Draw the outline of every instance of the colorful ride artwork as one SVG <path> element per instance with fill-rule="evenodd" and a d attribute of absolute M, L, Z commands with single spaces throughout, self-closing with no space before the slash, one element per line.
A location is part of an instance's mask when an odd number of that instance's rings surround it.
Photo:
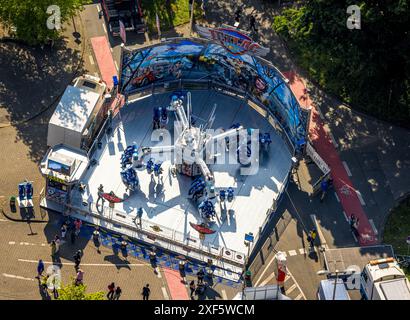
<path fill-rule="evenodd" d="M 276 68 L 258 57 L 247 54 L 239 54 L 219 44 L 203 39 L 188 39 L 176 38 L 170 41 L 135 50 L 122 49 L 122 67 L 120 81 L 120 92 L 128 96 L 153 83 L 164 83 L 180 79 L 185 81 L 208 80 L 241 90 L 270 110 L 286 131 L 292 143 L 296 149 L 303 144 L 306 138 L 308 123 L 308 112 L 302 109 L 283 76 Z"/>

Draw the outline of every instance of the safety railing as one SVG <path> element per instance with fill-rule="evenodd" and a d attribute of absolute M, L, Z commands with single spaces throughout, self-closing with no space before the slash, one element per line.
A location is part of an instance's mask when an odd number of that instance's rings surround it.
<path fill-rule="evenodd" d="M 245 260 L 245 254 L 239 252 L 225 247 L 212 245 L 209 243 L 205 243 L 199 238 L 191 235 L 187 235 L 174 229 L 143 219 L 136 218 L 135 220 L 129 219 L 127 221 L 128 214 L 107 206 L 99 207 L 93 202 L 87 203 L 87 206 L 80 207 L 75 204 L 83 204 L 82 196 L 74 195 L 71 199 L 71 204 L 66 205 L 70 211 L 74 211 L 84 216 L 91 216 L 104 221 L 105 226 L 109 229 L 115 229 L 117 225 L 123 227 L 131 231 L 135 239 L 141 239 L 141 233 L 149 237 L 148 239 L 168 242 L 168 244 L 177 245 L 185 251 L 194 251 L 202 256 L 206 262 L 206 256 L 227 262 L 242 268 Z"/>
<path fill-rule="evenodd" d="M 158 81 L 148 86 L 142 88 L 136 89 L 129 93 L 127 97 L 128 101 L 133 101 L 149 95 L 165 93 L 183 89 L 196 90 L 207 90 L 212 89 L 220 93 L 238 98 L 243 100 L 247 103 L 250 101 L 267 112 L 267 116 L 266 118 L 268 121 L 285 142 L 289 151 L 293 156 L 295 153 L 295 146 L 288 133 L 274 114 L 270 108 L 259 102 L 246 92 L 231 86 L 212 80 L 200 79 L 202 80 L 194 79 L 178 79 L 180 80 L 164 81 Z"/>

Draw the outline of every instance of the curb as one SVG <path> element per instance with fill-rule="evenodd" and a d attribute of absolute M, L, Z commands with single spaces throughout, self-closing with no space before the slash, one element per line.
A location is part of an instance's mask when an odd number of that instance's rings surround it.
<path fill-rule="evenodd" d="M 39 220 L 23 219 L 19 219 L 13 218 L 6 214 L 3 208 L 0 209 L 2 213 L 5 218 L 11 221 L 18 222 L 35 223 L 47 223 L 50 221 L 48 220 Z"/>

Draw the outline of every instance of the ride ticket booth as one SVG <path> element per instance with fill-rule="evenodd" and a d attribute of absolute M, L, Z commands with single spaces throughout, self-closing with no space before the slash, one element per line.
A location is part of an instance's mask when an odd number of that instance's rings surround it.
<path fill-rule="evenodd" d="M 40 166 L 40 170 L 46 181 L 45 191 L 40 206 L 49 208 L 63 213 L 64 205 L 70 202 L 70 194 L 74 187 L 75 188 L 83 174 L 86 170 L 89 162 L 86 153 L 83 151 L 68 147 L 64 145 L 58 145 L 52 148 L 51 147 L 43 159 Z"/>

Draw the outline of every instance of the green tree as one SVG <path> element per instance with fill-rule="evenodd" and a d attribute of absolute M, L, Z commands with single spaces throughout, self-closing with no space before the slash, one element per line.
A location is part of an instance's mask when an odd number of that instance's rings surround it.
<path fill-rule="evenodd" d="M 345 0 L 309 0 L 302 7 L 286 9 L 274 19 L 273 27 L 277 33 L 283 37 L 300 65 L 325 89 L 336 94 L 356 108 L 385 120 L 393 121 L 402 125 L 409 126 L 410 114 L 410 6 L 409 1 L 401 0 L 363 0 L 359 1 Z M 350 30 L 345 26 L 348 15 L 346 11 L 347 7 L 352 4 L 360 6 L 361 15 L 361 29 Z"/>
<path fill-rule="evenodd" d="M 61 14 L 61 23 L 63 23 L 73 16 L 81 9 L 83 5 L 91 2 L 91 0 L 0 0 L 0 21 L 2 25 L 9 29 L 16 38 L 29 44 L 36 44 L 43 43 L 51 39 L 57 39 L 61 30 L 55 29 L 49 29 L 47 26 L 47 21 L 51 15 L 51 13 L 47 13 L 47 8 L 50 6 L 55 5 L 59 7 Z"/>
<path fill-rule="evenodd" d="M 84 285 L 75 285 L 73 280 L 71 283 L 67 285 L 62 287 L 58 292 L 59 296 L 58 300 L 105 300 L 105 292 L 86 293 L 86 286 Z"/>

